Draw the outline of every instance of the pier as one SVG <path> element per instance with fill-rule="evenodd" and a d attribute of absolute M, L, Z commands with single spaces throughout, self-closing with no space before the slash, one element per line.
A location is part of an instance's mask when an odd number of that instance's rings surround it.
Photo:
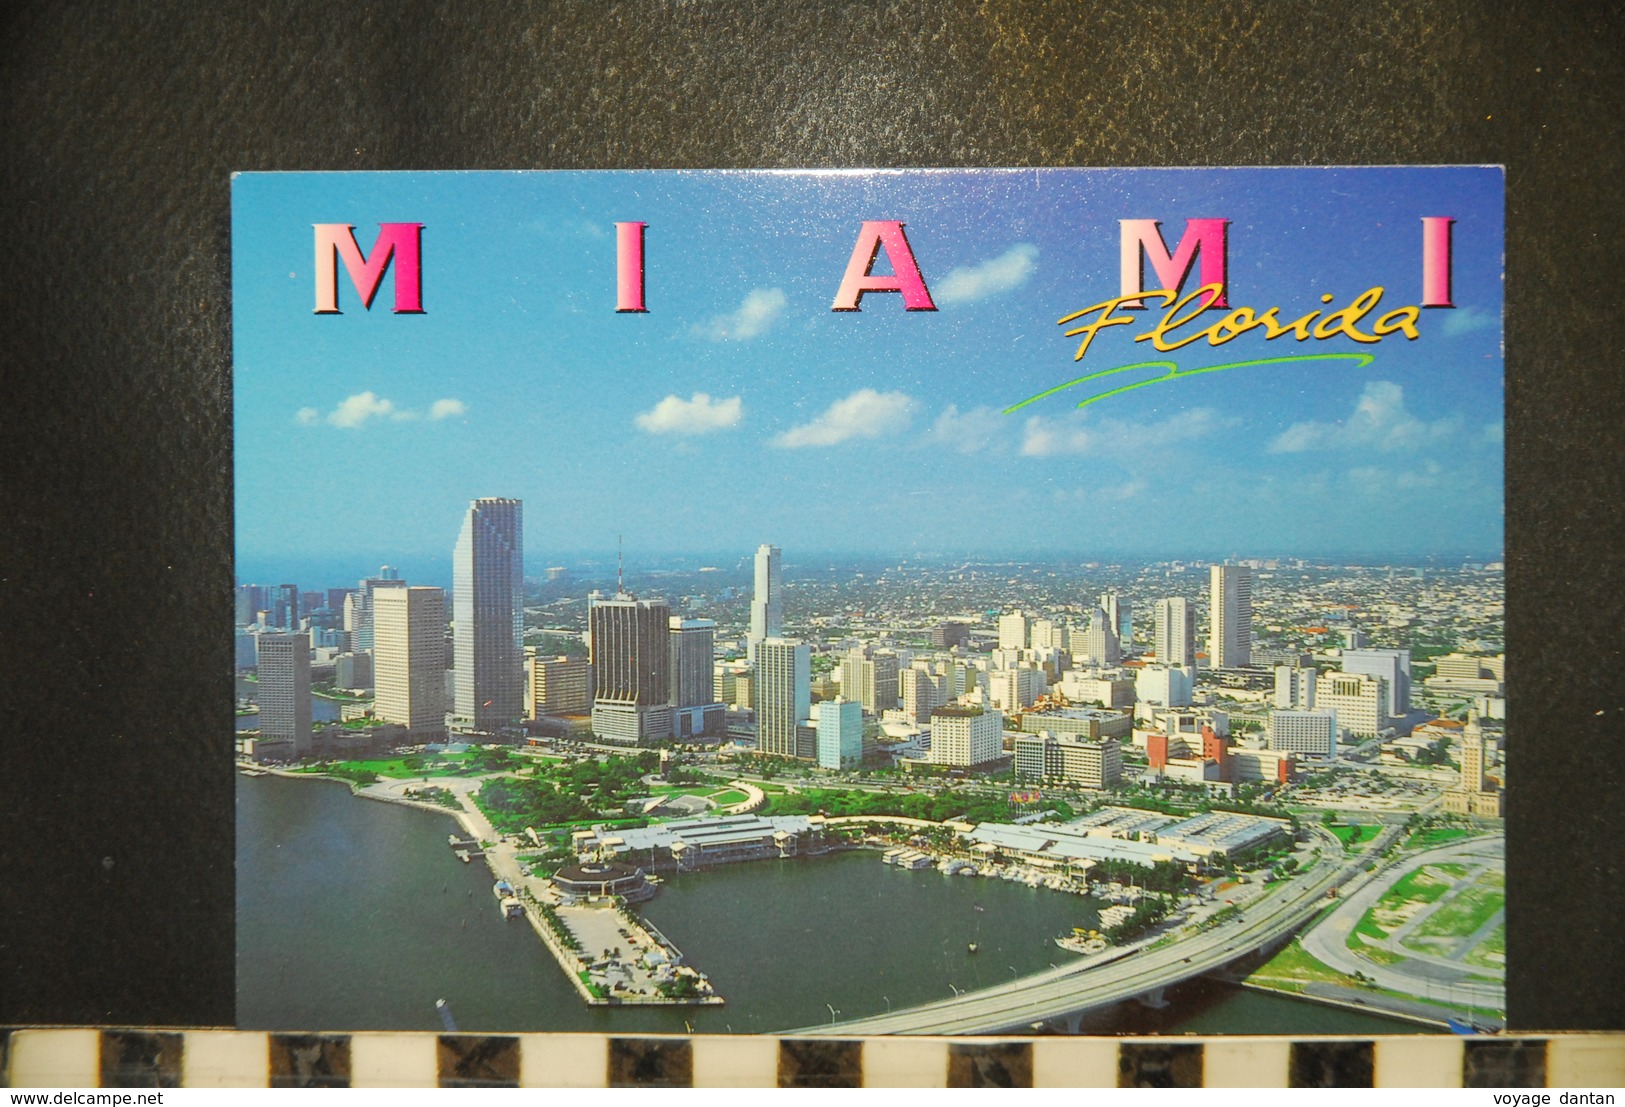
<path fill-rule="evenodd" d="M 587 1003 L 597 1006 L 719 1005 L 724 1003 L 704 974 L 685 964 L 680 949 L 614 897 L 557 906 L 532 898 L 526 904 L 528 917 Z"/>

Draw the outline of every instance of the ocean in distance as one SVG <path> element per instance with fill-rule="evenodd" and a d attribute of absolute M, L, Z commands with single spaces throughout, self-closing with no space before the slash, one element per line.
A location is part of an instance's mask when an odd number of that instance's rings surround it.
<path fill-rule="evenodd" d="M 767 1033 L 875 1014 L 997 984 L 1065 961 L 1053 937 L 1096 920 L 1093 900 L 1007 882 L 907 871 L 884 865 L 874 851 L 856 851 L 821 858 L 757 861 L 671 877 L 642 910 L 729 1001 L 721 1007 L 586 1007 L 530 927 L 501 917 L 485 865 L 460 863 L 446 844 L 456 822 L 449 816 L 356 798 L 342 782 L 237 776 L 237 1023 L 244 1030 L 441 1030 L 435 1000 L 446 999 L 460 1031 L 535 1031 Z M 1085 1025 L 1094 1033 L 1417 1033 L 1411 1024 L 1202 980 L 1169 993 L 1174 1005 L 1155 1012 L 1127 1003 Z"/>

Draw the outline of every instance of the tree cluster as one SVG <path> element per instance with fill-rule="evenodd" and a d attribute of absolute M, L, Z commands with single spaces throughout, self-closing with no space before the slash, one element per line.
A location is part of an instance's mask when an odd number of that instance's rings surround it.
<path fill-rule="evenodd" d="M 947 792 L 934 794 L 917 793 L 897 794 L 841 790 L 810 789 L 796 794 L 771 794 L 762 810 L 765 815 L 799 815 L 822 814 L 833 817 L 872 815 L 898 816 L 936 822 L 954 818 L 973 823 L 1008 821 L 1011 811 L 1005 798 Z"/>
<path fill-rule="evenodd" d="M 1144 897 L 1131 915 L 1120 924 L 1105 929 L 1102 934 L 1108 942 L 1116 944 L 1131 940 L 1149 929 L 1168 914 L 1168 902 L 1162 897 Z"/>
<path fill-rule="evenodd" d="M 1122 860 L 1108 859 L 1099 861 L 1090 869 L 1089 878 L 1093 881 L 1112 882 L 1131 885 L 1150 890 L 1170 893 L 1179 891 L 1187 883 L 1187 874 L 1181 866 L 1172 862 L 1157 862 L 1151 865 L 1143 865 Z"/>

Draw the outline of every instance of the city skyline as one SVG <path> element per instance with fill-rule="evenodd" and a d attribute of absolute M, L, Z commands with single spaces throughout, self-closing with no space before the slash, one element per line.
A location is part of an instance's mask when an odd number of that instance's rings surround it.
<path fill-rule="evenodd" d="M 330 556 L 430 566 L 445 555 L 433 537 L 470 497 L 496 490 L 531 504 L 528 544 L 543 565 L 609 549 L 621 533 L 631 549 L 709 553 L 755 547 L 763 533 L 806 554 L 949 551 L 1107 557 L 1223 556 L 1269 548 L 1355 556 L 1501 554 L 1500 174 L 1495 170 L 1367 169 L 923 174 L 668 174 L 274 175 L 238 177 L 235 224 L 238 557 L 242 566 Z M 1175 242 L 1183 218 L 1219 213 L 1229 219 L 1232 301 L 1292 313 L 1384 285 L 1388 304 L 1416 303 L 1421 214 L 1453 214 L 1456 308 L 1423 311 L 1417 342 L 1276 344 L 1250 334 L 1218 350 L 1192 345 L 1175 354 L 1182 367 L 1352 349 L 1373 360 L 1255 366 L 1136 390 L 1078 411 L 1067 392 L 1006 415 L 1003 409 L 1078 375 L 1155 356 L 1123 326 L 1100 334 L 1080 371 L 1056 319 L 1117 293 L 1117 221 L 1156 215 Z M 377 210 L 425 222 L 425 315 L 406 317 L 349 303 L 340 317 L 310 313 L 310 222 L 350 217 L 365 248 L 377 231 L 361 221 Z M 939 310 L 905 313 L 896 295 L 869 295 L 858 312 L 830 312 L 830 300 L 862 219 L 901 219 Z M 614 312 L 614 221 L 648 221 L 648 313 Z"/>
<path fill-rule="evenodd" d="M 693 960 L 637 920 L 678 898 L 663 874 L 880 847 L 879 861 L 1072 894 L 1043 934 L 1018 934 L 1039 901 L 988 914 L 871 998 L 823 997 L 830 1032 L 1078 1031 L 1083 1014 L 1235 965 L 1325 917 L 1330 896 L 1380 878 L 1397 896 L 1468 849 L 1485 916 L 1440 923 L 1476 962 L 1443 967 L 1498 1014 L 1505 1005 L 1500 840 L 1439 812 L 1500 819 L 1507 783 L 1504 564 L 1503 524 L 1502 189 L 1498 168 L 378 174 L 243 174 L 233 179 L 234 460 L 239 627 L 239 791 L 283 765 L 348 780 L 360 796 L 452 813 L 462 831 L 431 851 L 489 868 L 500 920 L 525 919 L 583 1006 L 673 1008 L 668 1028 L 706 1033 L 751 1009 L 720 991 L 761 974 L 739 941 Z M 1336 941 L 1314 956 L 1356 988 L 1391 969 L 1400 1011 L 1435 984 L 1439 959 L 1386 930 L 1371 958 Z M 621 894 L 623 955 L 584 896 Z M 784 987 L 812 1011 L 759 1016 L 778 1027 L 824 1029 L 805 987 Z M 529 1021 L 570 1026 L 574 1000 Z"/>

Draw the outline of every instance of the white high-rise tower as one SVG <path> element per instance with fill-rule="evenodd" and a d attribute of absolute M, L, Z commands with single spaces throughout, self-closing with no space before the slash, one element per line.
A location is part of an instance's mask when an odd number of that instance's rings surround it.
<path fill-rule="evenodd" d="M 522 639 L 522 505 L 520 500 L 491 498 L 472 501 L 454 551 L 454 608 L 455 714 L 457 725 L 488 734 L 523 720 L 525 708 Z"/>
<path fill-rule="evenodd" d="M 1191 603 L 1188 599 L 1176 597 L 1158 601 L 1155 608 L 1154 637 L 1154 649 L 1158 663 L 1166 666 L 1195 667 L 1195 621 Z"/>
<path fill-rule="evenodd" d="M 751 609 L 751 623 L 747 643 L 748 658 L 754 663 L 758 646 L 765 638 L 782 636 L 783 608 L 780 574 L 781 551 L 777 546 L 762 544 L 755 554 L 754 593 Z"/>
<path fill-rule="evenodd" d="M 759 645 L 756 674 L 758 682 L 756 706 L 759 753 L 812 760 L 816 755 L 816 739 L 814 730 L 801 734 L 801 724 L 810 717 L 810 646 L 802 641 L 771 637 Z"/>
<path fill-rule="evenodd" d="M 443 589 L 431 587 L 384 588 L 374 593 L 373 621 L 376 700 L 374 714 L 378 719 L 406 726 L 411 743 L 437 741 L 445 739 L 445 671 L 444 638 L 446 622 Z"/>
<path fill-rule="evenodd" d="M 1210 636 L 1208 666 L 1212 669 L 1229 669 L 1249 666 L 1251 660 L 1252 605 L 1251 600 L 1251 570 L 1245 566 L 1215 565 L 1210 568 Z"/>

